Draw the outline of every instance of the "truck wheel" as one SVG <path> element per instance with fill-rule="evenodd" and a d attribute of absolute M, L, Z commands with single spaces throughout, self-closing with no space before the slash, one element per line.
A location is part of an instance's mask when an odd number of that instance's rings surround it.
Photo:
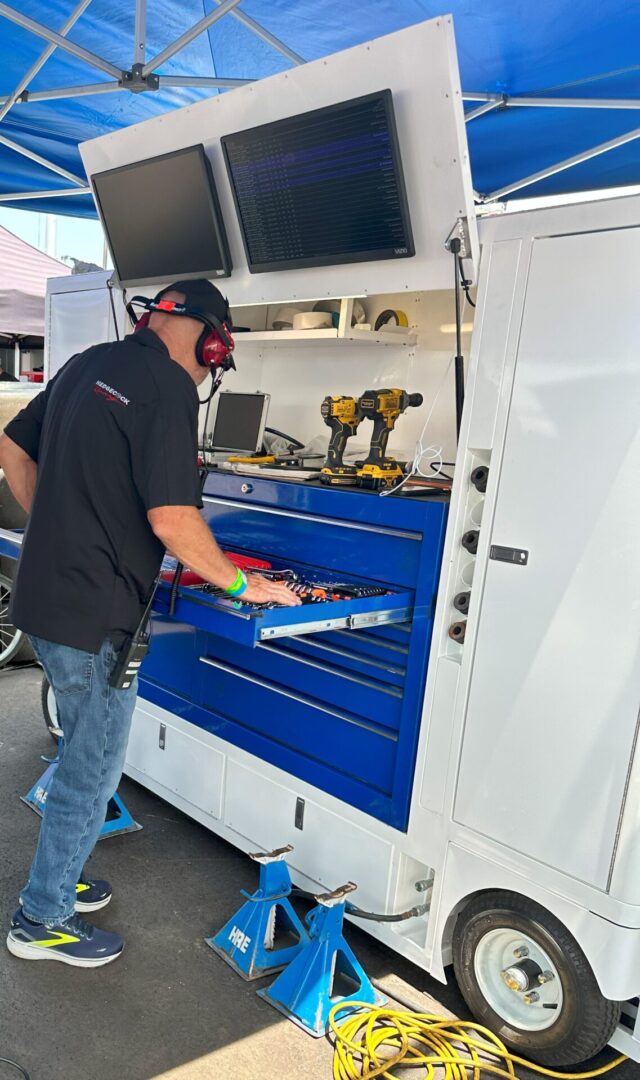
<path fill-rule="evenodd" d="M 573 1065 L 591 1058 L 608 1043 L 620 1019 L 621 1005 L 602 996 L 591 968 L 581 948 L 562 923 L 538 904 L 518 894 L 501 890 L 479 895 L 459 914 L 453 937 L 453 963 L 458 984 L 468 1006 L 477 1020 L 493 1031 L 515 1052 L 547 1066 Z"/>
<path fill-rule="evenodd" d="M 9 608 L 12 589 L 11 579 L 0 573 L 0 669 L 16 658 L 21 649 L 23 641 L 23 633 L 9 621 Z"/>
<path fill-rule="evenodd" d="M 62 732 L 58 725 L 57 716 L 57 708 L 55 694 L 45 674 L 42 679 L 41 690 L 41 704 L 46 727 L 56 744 Z"/>

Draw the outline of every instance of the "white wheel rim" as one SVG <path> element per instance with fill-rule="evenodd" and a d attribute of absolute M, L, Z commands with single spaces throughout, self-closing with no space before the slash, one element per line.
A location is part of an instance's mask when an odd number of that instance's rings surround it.
<path fill-rule="evenodd" d="M 46 702 L 50 723 L 50 729 L 54 735 L 63 735 L 62 731 L 58 726 L 57 706 L 55 694 L 51 685 L 48 685 L 47 692 L 47 698 Z"/>
<path fill-rule="evenodd" d="M 57 727 L 57 705 L 53 688 L 49 684 L 47 692 L 47 707 L 50 719 L 53 725 Z"/>
<path fill-rule="evenodd" d="M 0 581 L 0 667 L 7 663 L 19 648 L 22 636 L 22 632 L 9 621 L 9 608 L 11 593 L 11 586 L 4 581 Z"/>
<path fill-rule="evenodd" d="M 479 988 L 490 1007 L 511 1026 L 522 1031 L 533 1032 L 547 1030 L 559 1020 L 563 1005 L 563 991 L 559 973 L 549 954 L 536 940 L 511 928 L 500 928 L 488 932 L 477 945 L 474 957 L 474 971 Z M 538 968 L 543 977 L 542 982 L 523 974 L 519 966 L 524 960 L 531 961 Z M 505 978 L 523 982 L 522 988 L 514 989 L 505 983 Z"/>

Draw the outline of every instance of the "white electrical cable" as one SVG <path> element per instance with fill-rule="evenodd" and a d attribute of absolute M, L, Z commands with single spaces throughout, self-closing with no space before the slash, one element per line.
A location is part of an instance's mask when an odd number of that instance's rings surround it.
<path fill-rule="evenodd" d="M 424 446 L 424 439 L 438 400 L 448 377 L 455 358 L 453 353 L 446 368 L 417 442 L 413 460 L 410 469 L 400 482 L 393 487 L 381 490 L 379 496 L 385 496 L 398 492 L 412 476 L 419 475 L 426 479 L 433 479 L 440 475 L 443 467 L 443 448 L 434 445 Z M 422 469 L 424 458 L 430 454 L 427 464 L 438 462 L 437 468 L 426 473 Z M 466 309 L 466 297 L 461 312 L 461 323 L 463 322 Z"/>

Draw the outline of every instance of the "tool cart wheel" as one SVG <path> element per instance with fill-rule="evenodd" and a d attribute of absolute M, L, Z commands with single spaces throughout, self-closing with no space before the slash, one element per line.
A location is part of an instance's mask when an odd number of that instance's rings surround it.
<path fill-rule="evenodd" d="M 509 1048 L 544 1065 L 567 1066 L 588 1060 L 607 1044 L 620 1018 L 621 1005 L 603 998 L 593 972 L 581 948 L 562 923 L 538 904 L 518 894 L 500 890 L 476 896 L 459 915 L 453 938 L 453 964 L 459 987 L 470 1009 L 478 1021 L 499 1035 Z"/>
<path fill-rule="evenodd" d="M 8 613 L 12 589 L 11 579 L 0 573 L 0 669 L 16 658 L 23 644 L 23 633 L 10 622 Z"/>
<path fill-rule="evenodd" d="M 41 704 L 44 718 L 47 729 L 56 743 L 62 733 L 57 721 L 57 707 L 54 692 L 45 674 L 43 676 L 41 687 Z"/>

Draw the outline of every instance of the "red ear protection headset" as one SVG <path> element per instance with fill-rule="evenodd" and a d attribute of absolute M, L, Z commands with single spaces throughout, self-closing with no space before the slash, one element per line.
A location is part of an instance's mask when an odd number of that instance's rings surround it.
<path fill-rule="evenodd" d="M 126 306 L 135 331 L 147 326 L 151 316 L 156 311 L 173 315 L 193 318 L 204 324 L 203 330 L 196 344 L 196 359 L 201 366 L 214 370 L 219 383 L 224 371 L 235 368 L 233 357 L 234 342 L 230 329 L 230 317 L 227 308 L 227 318 L 222 322 L 211 313 L 160 297 L 152 299 L 138 295 L 133 297 Z M 134 310 L 134 306 L 144 307 L 145 313 L 138 318 Z"/>

